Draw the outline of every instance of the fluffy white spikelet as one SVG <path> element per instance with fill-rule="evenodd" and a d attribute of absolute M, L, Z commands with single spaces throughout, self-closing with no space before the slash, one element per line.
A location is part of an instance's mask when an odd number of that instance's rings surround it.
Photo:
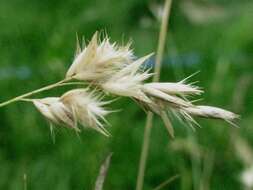
<path fill-rule="evenodd" d="M 120 68 L 121 68 L 126 64 L 132 60 L 133 56 L 132 52 L 129 45 L 122 47 L 117 46 L 115 43 L 111 44 L 107 36 L 103 41 L 99 42 L 97 31 L 93 36 L 90 42 L 87 47 L 86 47 L 81 51 L 78 45 L 77 51 L 77 55 L 69 69 L 66 74 L 66 78 L 72 78 L 80 80 L 86 80 L 88 81 L 99 80 L 109 76 L 116 72 Z"/>
<path fill-rule="evenodd" d="M 109 103 L 110 102 L 106 102 L 100 101 L 98 96 L 96 96 L 92 93 L 88 93 L 86 89 L 76 89 L 70 91 L 66 93 L 61 97 L 61 101 L 69 108 L 67 109 L 71 109 L 76 118 L 78 122 L 79 123 L 85 127 L 89 127 L 96 130 L 101 133 L 107 136 L 109 136 L 109 134 L 105 128 L 104 127 L 102 122 L 100 121 L 106 121 L 105 116 L 111 112 L 106 110 L 101 106 L 103 106 Z"/>
<path fill-rule="evenodd" d="M 34 99 L 33 102 L 35 106 L 40 112 L 43 116 L 51 122 L 55 124 L 62 125 L 75 129 L 75 130 L 79 131 L 79 130 L 75 124 L 75 121 L 72 113 L 70 109 L 63 104 L 58 97 L 49 97 L 51 98 L 38 99 Z"/>
<path fill-rule="evenodd" d="M 129 97 L 135 98 L 141 100 L 145 102 L 151 102 L 151 101 L 145 94 L 142 90 L 143 82 L 151 76 L 153 75 L 147 72 L 149 71 L 141 71 L 141 67 L 146 60 L 150 58 L 153 54 L 150 54 L 146 56 L 141 58 L 126 66 L 119 71 L 113 75 L 107 80 L 105 82 L 101 82 L 100 85 L 103 90 L 112 94 Z"/>
<path fill-rule="evenodd" d="M 106 111 L 103 107 L 101 107 L 111 102 L 106 102 L 100 101 L 98 96 L 93 95 L 92 93 L 88 93 L 86 89 L 76 89 L 70 91 L 66 93 L 61 97 L 52 97 L 41 99 L 36 99 L 32 100 L 35 106 L 46 119 L 55 124 L 59 125 L 63 125 L 74 129 L 80 131 L 78 127 L 78 123 L 84 127 L 88 127 L 96 130 L 104 135 L 109 136 L 109 134 L 104 127 L 101 120 L 106 121 L 104 117 L 112 111 Z"/>

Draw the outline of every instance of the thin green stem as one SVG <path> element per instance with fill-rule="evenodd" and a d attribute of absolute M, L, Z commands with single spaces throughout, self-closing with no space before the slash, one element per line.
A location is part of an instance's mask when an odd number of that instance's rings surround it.
<path fill-rule="evenodd" d="M 161 26 L 160 29 L 159 40 L 155 65 L 155 74 L 153 80 L 155 82 L 159 81 L 162 59 L 164 51 L 165 41 L 166 43 L 167 25 L 170 13 L 171 6 L 172 0 L 166 0 L 164 5 L 164 9 Z M 148 112 L 145 129 L 144 134 L 143 142 L 139 167 L 138 175 L 137 179 L 136 190 L 142 190 L 143 188 L 144 177 L 145 173 L 146 163 L 148 155 L 149 145 L 151 133 L 152 124 L 154 116 L 152 112 Z"/>
<path fill-rule="evenodd" d="M 58 85 L 61 86 L 68 86 L 71 85 L 69 86 L 74 85 L 84 85 L 87 83 L 81 82 L 66 82 Z"/>
<path fill-rule="evenodd" d="M 82 82 L 68 82 L 60 84 L 56 87 L 64 86 L 75 85 L 83 85 L 86 83 Z M 30 98 L 23 98 L 18 101 L 31 102 L 32 102 L 36 99 Z"/>
<path fill-rule="evenodd" d="M 164 52 L 165 42 L 166 44 L 166 38 L 168 27 L 168 20 L 169 18 L 172 1 L 173 0 L 166 0 L 164 5 L 164 9 L 161 26 L 160 29 L 159 40 L 158 45 L 157 54 L 155 62 L 155 74 L 153 78 L 153 82 L 158 82 L 160 78 L 160 75 L 162 60 Z"/>
<path fill-rule="evenodd" d="M 149 147 L 150 139 L 152 124 L 153 116 L 154 116 L 152 112 L 148 112 L 145 129 L 144 133 L 142 149 L 141 154 L 139 166 L 139 168 L 137 180 L 136 190 L 142 190 L 143 188 L 144 177 L 145 173 L 146 163 L 148 155 L 148 151 Z"/>
<path fill-rule="evenodd" d="M 32 91 L 16 97 L 2 103 L 0 103 L 0 107 L 6 106 L 7 105 L 21 100 L 27 97 L 34 95 L 43 91 L 49 90 L 56 87 L 60 86 L 65 82 L 67 82 L 71 80 L 70 78 L 66 79 L 65 79 L 53 84 L 46 86 L 36 90 Z"/>
<path fill-rule="evenodd" d="M 20 101 L 29 102 L 33 102 L 34 99 L 25 98 L 21 98 L 23 99 L 20 99 Z"/>

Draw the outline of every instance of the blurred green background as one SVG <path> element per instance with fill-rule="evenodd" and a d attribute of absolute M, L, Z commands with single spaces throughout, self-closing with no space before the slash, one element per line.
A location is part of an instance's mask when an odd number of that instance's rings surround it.
<path fill-rule="evenodd" d="M 245 187 L 241 175 L 253 166 L 252 152 L 253 148 L 253 32 L 253 0 L 173 0 L 172 9 L 161 77 L 161 81 L 178 81 L 197 71 L 201 71 L 191 81 L 199 81 L 198 85 L 202 86 L 206 92 L 201 103 L 222 107 L 240 114 L 239 128 L 234 128 L 225 123 L 217 121 L 198 120 L 202 127 L 194 132 L 174 119 L 173 124 L 176 131 L 176 138 L 172 141 L 159 118 L 155 118 L 146 173 L 144 189 L 152 189 L 170 177 L 179 173 L 180 177 L 164 189 L 214 189 L 218 190 L 229 189 L 241 189 Z M 12 97 L 62 79 L 74 56 L 76 33 L 88 40 L 96 30 L 105 30 L 113 41 L 121 42 L 133 41 L 133 48 L 137 57 L 156 51 L 163 1 L 130 0 L 126 1 L 112 0 L 0 0 L 0 102 Z M 27 189 L 36 190 L 52 189 L 56 190 L 93 189 L 100 165 L 109 152 L 114 152 L 104 190 L 126 190 L 135 189 L 136 180 L 145 122 L 145 113 L 131 100 L 123 98 L 112 104 L 113 109 L 123 108 L 121 112 L 112 114 L 107 118 L 112 126 L 108 128 L 113 137 L 107 138 L 91 130 L 82 131 L 79 138 L 72 130 L 60 129 L 56 131 L 55 144 L 51 137 L 48 124 L 30 103 L 16 103 L 0 109 L 0 189 L 23 189 L 23 175 L 27 175 Z M 60 95 L 65 89 L 61 88 L 35 96 L 39 97 Z"/>

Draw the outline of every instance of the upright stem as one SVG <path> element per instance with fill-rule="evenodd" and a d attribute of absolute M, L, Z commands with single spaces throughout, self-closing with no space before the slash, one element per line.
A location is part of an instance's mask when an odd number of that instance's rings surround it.
<path fill-rule="evenodd" d="M 142 149 L 141 154 L 139 166 L 139 168 L 137 180 L 136 190 L 142 190 L 143 186 L 145 171 L 147 158 L 148 156 L 148 152 L 150 139 L 151 133 L 152 124 L 153 116 L 154 116 L 152 112 L 148 112 L 147 117 L 144 134 L 143 141 Z"/>
<path fill-rule="evenodd" d="M 49 85 L 33 91 L 16 97 L 2 103 L 0 103 L 0 107 L 2 107 L 15 102 L 18 101 L 22 100 L 24 98 L 31 96 L 40 92 L 48 90 L 59 86 L 65 82 L 69 81 L 70 80 L 72 79 L 65 79 L 63 80 L 62 80 L 56 83 Z"/>
<path fill-rule="evenodd" d="M 166 0 L 164 5 L 164 9 L 163 14 L 162 21 L 160 29 L 159 38 L 158 46 L 156 59 L 155 62 L 155 74 L 153 78 L 153 82 L 158 82 L 160 78 L 160 75 L 162 60 L 164 52 L 165 42 L 166 44 L 166 39 L 168 24 L 168 20 L 169 18 L 172 1 L 173 0 Z"/>
<path fill-rule="evenodd" d="M 155 82 L 159 81 L 162 60 L 166 38 L 167 30 L 167 25 L 169 17 L 171 6 L 172 0 L 166 0 L 164 6 L 163 16 L 161 25 L 160 29 L 159 40 L 155 65 L 155 74 L 153 80 Z M 145 128 L 142 148 L 140 160 L 137 181 L 136 190 L 142 190 L 143 188 L 144 177 L 145 173 L 146 163 L 148 155 L 149 145 L 151 133 L 152 124 L 154 116 L 152 112 L 148 112 Z"/>

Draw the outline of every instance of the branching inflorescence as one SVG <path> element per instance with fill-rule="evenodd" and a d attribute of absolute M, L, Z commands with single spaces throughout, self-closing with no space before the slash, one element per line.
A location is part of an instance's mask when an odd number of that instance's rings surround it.
<path fill-rule="evenodd" d="M 106 122 L 105 116 L 114 111 L 104 108 L 112 102 L 103 100 L 105 95 L 111 95 L 128 97 L 134 100 L 146 111 L 151 111 L 161 117 L 170 135 L 174 138 L 174 130 L 170 121 L 170 117 L 171 113 L 181 120 L 186 122 L 191 126 L 198 125 L 193 116 L 219 119 L 224 120 L 235 126 L 234 122 L 239 116 L 223 109 L 209 106 L 195 105 L 187 99 L 191 96 L 203 94 L 203 90 L 196 86 L 186 83 L 186 79 L 176 83 L 164 82 L 145 82 L 154 74 L 144 67 L 144 63 L 153 55 L 151 54 L 138 59 L 135 58 L 129 44 L 125 46 L 119 46 L 115 43 L 111 44 L 108 37 L 102 40 L 98 37 L 98 33 L 96 32 L 87 46 L 81 48 L 78 41 L 75 59 L 68 70 L 64 79 L 56 83 L 14 98 L 0 104 L 1 107 L 17 101 L 30 101 L 50 123 L 68 127 L 80 132 L 80 126 L 91 128 L 109 137 L 109 133 L 104 126 Z M 49 97 L 41 99 L 33 99 L 27 98 L 37 93 L 57 87 L 65 85 L 74 85 L 81 84 L 85 87 L 71 90 L 59 97 Z"/>

